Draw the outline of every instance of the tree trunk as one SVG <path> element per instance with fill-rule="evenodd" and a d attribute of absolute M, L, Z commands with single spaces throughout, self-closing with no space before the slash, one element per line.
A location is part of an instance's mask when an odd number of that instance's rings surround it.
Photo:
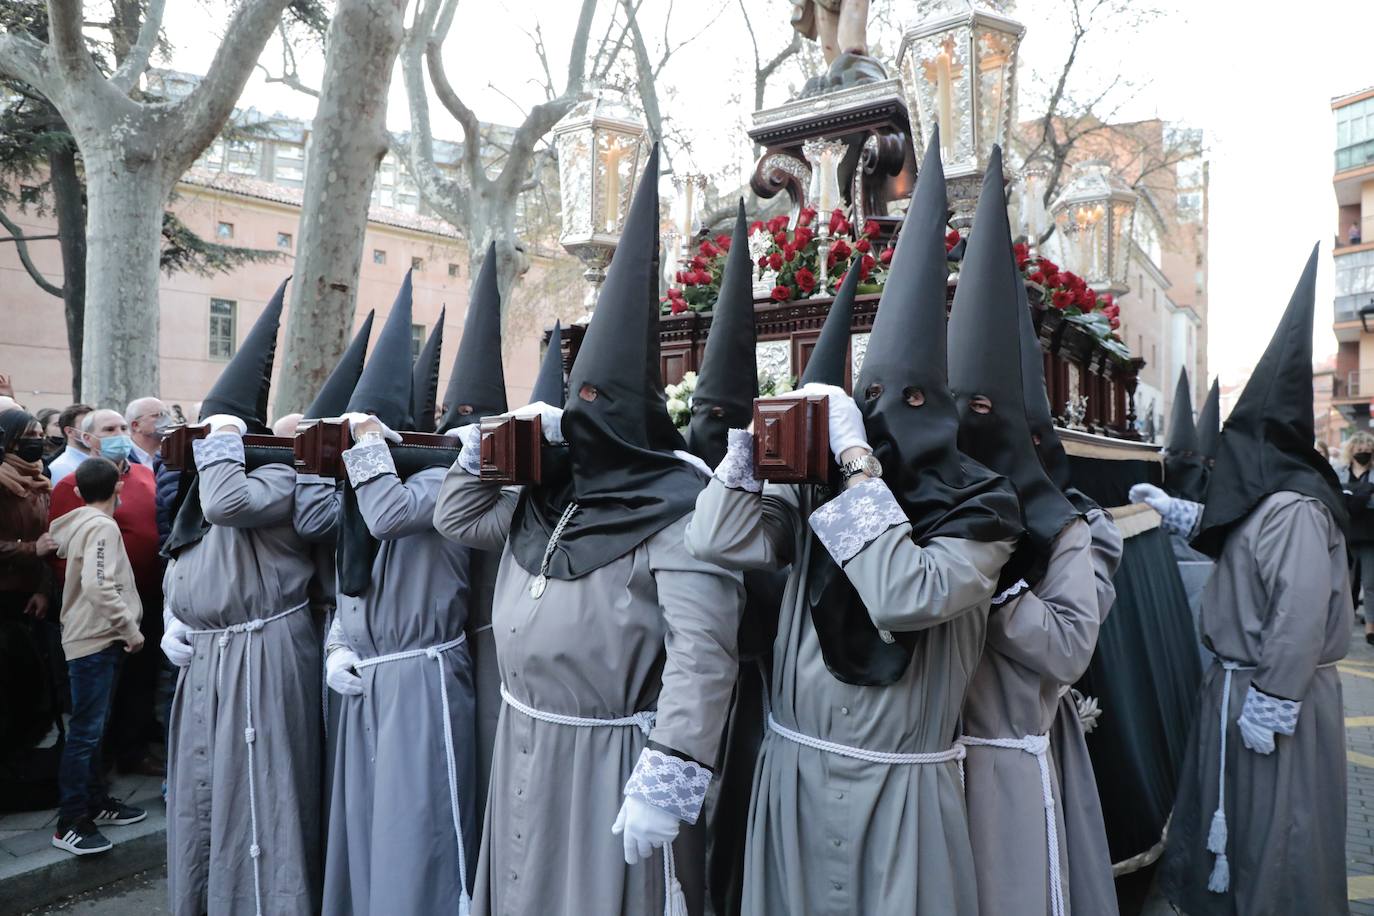
<path fill-rule="evenodd" d="M 49 180 L 52 191 L 63 267 L 63 299 L 72 374 L 72 401 L 80 403 L 82 395 L 82 356 L 83 352 L 86 272 L 86 220 L 84 188 L 76 167 L 76 152 L 73 144 L 49 153 Z"/>
<path fill-rule="evenodd" d="M 284 362 L 275 402 L 275 416 L 301 410 L 310 402 L 341 355 L 349 338 L 357 302 L 357 288 L 371 193 L 376 172 L 388 144 L 385 121 L 387 96 L 393 65 L 401 43 L 406 0 L 339 0 L 327 36 L 326 67 L 307 157 L 306 178 L 290 304 Z M 397 287 L 407 265 L 395 265 Z"/>
<path fill-rule="evenodd" d="M 93 344 L 84 348 L 80 391 L 88 404 L 119 409 L 136 398 L 159 393 L 158 341 L 159 337 L 159 262 L 164 194 L 160 164 L 140 157 L 130 162 L 117 144 L 82 143 L 88 195 L 86 276 L 99 278 L 85 298 L 84 337 Z"/>

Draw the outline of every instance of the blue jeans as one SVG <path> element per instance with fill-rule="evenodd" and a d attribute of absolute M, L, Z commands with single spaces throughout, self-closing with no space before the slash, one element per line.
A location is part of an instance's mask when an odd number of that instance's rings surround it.
<path fill-rule="evenodd" d="M 124 654 L 122 644 L 115 644 L 97 653 L 67 662 L 71 696 L 72 710 L 59 770 L 60 818 L 65 820 L 85 816 L 102 802 L 107 794 L 100 749 L 112 705 L 118 673 Z"/>

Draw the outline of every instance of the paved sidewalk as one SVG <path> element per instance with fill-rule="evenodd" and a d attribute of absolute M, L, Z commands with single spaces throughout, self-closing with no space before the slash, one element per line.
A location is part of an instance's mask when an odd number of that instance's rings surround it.
<path fill-rule="evenodd" d="M 1339 666 L 1345 702 L 1347 736 L 1348 784 L 1347 869 L 1352 914 L 1359 916 L 1374 916 L 1374 647 L 1367 644 L 1363 637 L 1363 627 L 1353 630 L 1349 656 Z"/>

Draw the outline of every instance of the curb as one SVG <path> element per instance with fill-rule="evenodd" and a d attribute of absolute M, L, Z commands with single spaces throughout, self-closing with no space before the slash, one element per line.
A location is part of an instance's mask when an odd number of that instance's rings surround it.
<path fill-rule="evenodd" d="M 139 824 L 107 829 L 115 847 L 107 853 L 82 857 L 74 856 L 52 847 L 25 857 L 25 861 L 19 867 L 0 870 L 0 916 L 16 916 L 159 866 L 166 859 L 166 821 L 165 810 L 160 799 L 140 801 L 148 807 L 149 817 Z"/>

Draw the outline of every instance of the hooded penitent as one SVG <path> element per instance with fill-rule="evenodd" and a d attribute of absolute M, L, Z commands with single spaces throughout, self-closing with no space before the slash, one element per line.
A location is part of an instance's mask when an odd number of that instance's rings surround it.
<path fill-rule="evenodd" d="M 203 401 L 200 410 L 201 419 L 223 414 L 237 417 L 245 423 L 249 434 L 270 435 L 266 420 L 271 377 L 283 303 L 288 277 L 281 284 Z M 171 510 L 173 518 L 172 528 L 163 549 L 165 555 L 173 557 L 181 550 L 199 541 L 209 527 L 203 516 L 194 467 L 181 470 L 178 491 Z"/>
<path fill-rule="evenodd" d="M 1343 531 L 1350 524 L 1337 478 L 1326 457 L 1316 452 L 1312 400 L 1312 328 L 1318 247 L 1314 248 L 1271 341 L 1227 420 L 1219 440 L 1217 456 L 1206 495 L 1206 505 L 1194 547 L 1214 557 L 1219 557 L 1228 532 L 1267 496 L 1280 491 L 1291 491 L 1321 500 Z"/>
<path fill-rule="evenodd" d="M 949 326 L 949 383 L 959 408 L 959 449 L 1012 480 L 1019 499 L 1030 550 L 1020 550 L 1007 571 L 1024 578 L 1046 558 L 1055 537 L 1078 513 L 1048 475 L 1035 449 L 1025 409 L 1018 286 L 1023 284 L 1013 253 L 1003 181 L 1001 148 L 995 146 L 985 176 L 954 300 Z"/>
<path fill-rule="evenodd" d="M 1200 449 L 1198 433 L 1194 424 L 1189 377 L 1185 368 L 1181 368 L 1171 411 L 1170 424 L 1163 451 L 1164 463 L 1164 489 L 1171 495 L 1198 502 L 1203 500 L 1206 483 L 1206 470 Z"/>
<path fill-rule="evenodd" d="M 686 447 L 668 415 L 664 393 L 657 383 L 657 339 L 658 151 L 656 146 L 648 159 L 594 313 L 569 376 L 569 402 L 561 420 L 570 473 L 525 489 L 512 526 L 511 550 L 526 572 L 537 573 L 554 529 L 570 503 L 577 503 L 550 557 L 548 577 L 575 579 L 620 557 L 691 510 L 704 481 L 700 473 L 672 453 Z"/>
<path fill-rule="evenodd" d="M 411 347 L 412 291 L 411 275 L 408 271 L 393 306 L 347 405 L 347 411 L 374 415 L 390 429 L 411 431 L 412 385 Z M 353 598 L 361 595 L 369 587 L 373 561 L 379 548 L 360 513 L 356 495 L 351 485 L 344 480 L 336 558 L 339 591 Z"/>
<path fill-rule="evenodd" d="M 883 468 L 883 479 L 911 522 L 913 539 L 920 545 L 940 536 L 985 541 L 1015 538 L 1021 532 L 1016 499 L 1008 481 L 958 453 L 959 417 L 946 380 L 946 331 L 945 298 L 948 270 L 945 254 L 946 189 L 936 141 L 931 142 L 897 244 L 854 392 L 868 439 Z M 807 586 L 812 618 L 828 669 L 840 680 L 857 685 L 887 685 L 899 680 L 921 634 L 896 634 L 896 643 L 884 642 L 858 594 L 827 551 L 812 551 Z"/>
<path fill-rule="evenodd" d="M 1197 431 L 1199 451 L 1206 467 L 1210 470 L 1216 458 L 1221 430 L 1219 412 L 1219 381 L 1215 379 L 1198 415 L 1196 427 Z"/>
<path fill-rule="evenodd" d="M 556 321 L 550 335 L 549 342 L 531 393 L 531 403 L 540 402 L 562 409 L 565 405 L 565 393 L 563 367 L 561 322 Z"/>
<path fill-rule="evenodd" d="M 479 422 L 484 417 L 505 413 L 507 409 L 506 392 L 501 353 L 501 301 L 497 279 L 497 259 L 494 242 L 488 248 L 473 289 L 463 333 L 443 402 L 445 413 L 438 426 L 439 430 L 445 432 L 455 428 Z"/>
<path fill-rule="evenodd" d="M 815 383 L 843 386 L 849 353 L 853 306 L 859 280 L 859 271 L 847 272 L 828 311 L 819 336 L 811 352 L 799 381 L 800 385 Z"/>
<path fill-rule="evenodd" d="M 336 417 L 344 413 L 353 390 L 362 373 L 376 310 L 370 310 L 364 322 L 312 402 L 303 413 L 304 419 L 316 419 Z"/>
<path fill-rule="evenodd" d="M 720 293 L 713 312 L 712 323 L 692 400 L 691 417 L 686 436 L 689 450 L 714 468 L 725 456 L 728 429 L 746 429 L 752 418 L 752 406 L 758 390 L 752 283 L 752 266 L 748 246 L 748 231 L 743 203 L 741 199 L 722 278 Z"/>
<path fill-rule="evenodd" d="M 444 323 L 446 308 L 442 309 L 433 329 L 415 362 L 412 374 L 412 398 L 411 413 L 414 432 L 433 433 L 435 429 L 435 413 Z"/>

